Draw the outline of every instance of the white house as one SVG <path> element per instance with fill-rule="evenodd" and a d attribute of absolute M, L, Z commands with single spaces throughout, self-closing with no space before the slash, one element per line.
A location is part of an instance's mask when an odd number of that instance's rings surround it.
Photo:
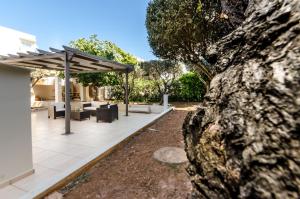
<path fill-rule="evenodd" d="M 30 70 L 22 69 L 16 67 L 0 64 L 0 114 L 0 157 L 1 161 L 0 168 L 0 187 L 4 185 L 12 183 L 17 180 L 33 173 L 32 152 L 30 109 Z M 36 41 L 36 36 L 8 28 L 0 26 L 0 55 L 16 54 L 18 52 L 36 51 L 37 46 Z"/>
<path fill-rule="evenodd" d="M 0 27 L 0 55 L 15 54 L 18 52 L 24 52 L 24 53 L 28 51 L 35 51 L 37 47 L 36 37 L 33 35 L 8 28 L 1 26 Z"/>

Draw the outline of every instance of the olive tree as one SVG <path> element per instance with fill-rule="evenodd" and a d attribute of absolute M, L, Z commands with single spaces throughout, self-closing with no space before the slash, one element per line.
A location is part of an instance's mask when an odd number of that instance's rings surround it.
<path fill-rule="evenodd" d="M 211 82 L 211 87 L 196 112 L 189 114 L 183 126 L 183 132 L 185 139 L 185 149 L 190 163 L 187 169 L 195 189 L 194 198 L 218 198 L 222 199 L 235 198 L 300 198 L 300 141 L 299 137 L 300 127 L 300 50 L 300 0 L 248 0 L 246 5 L 247 9 L 239 8 L 246 18 L 240 26 L 207 49 L 206 56 L 215 60 L 208 59 L 217 73 Z M 227 2 L 244 2 L 236 1 L 221 0 L 219 4 L 220 9 Z"/>
<path fill-rule="evenodd" d="M 227 34 L 244 18 L 242 13 L 240 18 L 236 14 L 231 16 L 231 12 L 226 11 L 232 9 L 230 3 L 236 6 L 242 6 L 243 1 L 237 2 L 229 1 L 228 6 L 223 8 L 219 6 L 220 0 L 152 0 L 149 4 L 147 10 L 146 26 L 148 31 L 148 39 L 151 47 L 155 55 L 161 58 L 181 61 L 199 71 L 204 78 L 209 82 L 213 75 L 213 72 L 210 67 L 213 58 L 208 57 L 206 53 L 208 46 L 213 43 L 218 39 Z M 241 12 L 237 8 L 235 12 Z"/>
<path fill-rule="evenodd" d="M 165 60 L 150 60 L 152 61 L 143 62 L 141 63 L 141 67 L 144 72 L 144 76 L 146 76 L 150 79 L 154 80 L 154 83 L 157 88 L 159 93 L 162 99 L 163 94 L 168 94 L 172 87 L 174 83 L 179 77 L 182 73 L 182 66 L 178 63 L 173 61 Z"/>

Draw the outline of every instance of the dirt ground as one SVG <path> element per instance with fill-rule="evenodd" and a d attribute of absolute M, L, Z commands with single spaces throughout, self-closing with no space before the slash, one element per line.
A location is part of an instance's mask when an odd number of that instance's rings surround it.
<path fill-rule="evenodd" d="M 185 170 L 186 164 L 178 165 L 169 165 L 163 164 L 153 159 L 153 153 L 162 147 L 173 146 L 183 148 L 184 144 L 181 129 L 183 121 L 188 111 L 193 109 L 192 104 L 175 104 L 177 109 L 171 112 L 146 129 L 136 136 L 130 139 L 128 143 L 121 147 L 105 158 L 101 160 L 86 173 L 71 183 L 66 187 L 59 191 L 64 193 L 64 198 L 77 199 L 85 198 L 126 199 L 157 198 L 166 199 L 187 198 L 191 190 L 191 184 Z"/>

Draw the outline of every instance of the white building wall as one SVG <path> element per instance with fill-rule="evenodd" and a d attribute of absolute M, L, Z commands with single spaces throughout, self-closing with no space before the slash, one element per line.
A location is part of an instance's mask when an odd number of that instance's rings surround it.
<path fill-rule="evenodd" d="M 0 186 L 11 182 L 11 180 L 15 180 L 25 175 L 31 174 L 33 172 L 32 151 L 31 124 L 30 97 L 30 71 L 0 64 Z"/>
<path fill-rule="evenodd" d="M 33 35 L 22 32 L 12 29 L 0 26 L 0 55 L 15 54 L 18 52 L 22 52 L 25 53 L 28 51 L 36 51 L 37 46 L 36 37 Z"/>

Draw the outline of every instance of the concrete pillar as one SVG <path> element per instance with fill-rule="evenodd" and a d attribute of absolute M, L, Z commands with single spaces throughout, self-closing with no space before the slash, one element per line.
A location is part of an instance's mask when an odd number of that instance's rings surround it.
<path fill-rule="evenodd" d="M 62 92 L 61 79 L 59 77 L 55 77 L 55 102 L 62 102 Z"/>
<path fill-rule="evenodd" d="M 164 110 L 167 110 L 168 108 L 168 94 L 164 94 L 163 97 L 163 104 Z"/>
<path fill-rule="evenodd" d="M 83 101 L 87 101 L 86 96 L 86 87 L 85 87 L 81 84 L 79 84 L 80 92 L 80 100 Z"/>

